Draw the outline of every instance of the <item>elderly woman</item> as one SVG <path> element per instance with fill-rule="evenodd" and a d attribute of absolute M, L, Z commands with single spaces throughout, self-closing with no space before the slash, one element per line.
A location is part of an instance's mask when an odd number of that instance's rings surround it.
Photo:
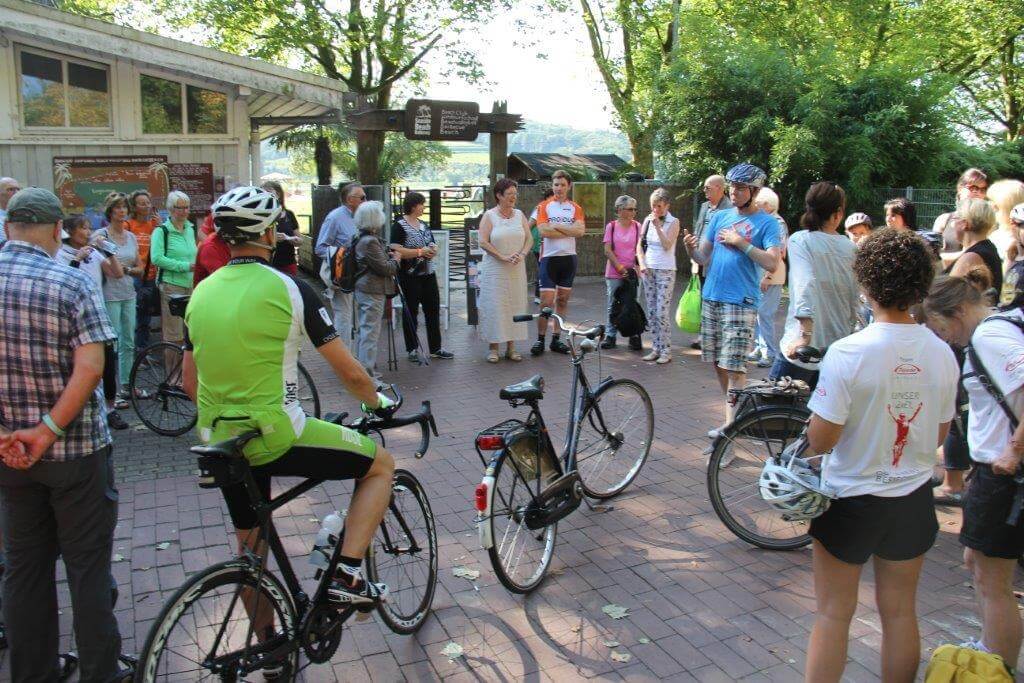
<path fill-rule="evenodd" d="M 98 291 L 103 291 L 103 278 L 121 278 L 124 272 L 113 251 L 106 253 L 100 250 L 99 246 L 105 247 L 102 234 L 93 234 L 89 220 L 85 215 L 75 214 L 64 221 L 64 244 L 54 257 L 60 262 L 83 271 L 95 282 Z M 115 346 L 108 344 L 104 350 L 104 366 L 103 389 L 108 411 L 107 420 L 110 427 L 116 429 L 126 429 L 128 425 L 116 410 L 116 398 L 118 387 L 116 376 L 117 354 Z"/>
<path fill-rule="evenodd" d="M 152 232 L 150 247 L 150 261 L 157 269 L 156 277 L 160 293 L 162 334 L 163 341 L 179 344 L 184 338 L 183 319 L 170 313 L 169 300 L 171 296 L 192 293 L 193 273 L 198 249 L 196 227 L 189 221 L 190 199 L 184 192 L 173 191 L 168 194 L 166 206 L 169 212 L 169 218 Z M 169 370 L 174 366 L 175 354 L 169 351 L 165 355 L 165 368 Z M 171 379 L 176 383 L 180 378 Z"/>
<path fill-rule="evenodd" d="M 117 377 L 121 389 L 117 404 L 119 408 L 127 408 L 127 387 L 134 358 L 134 343 L 136 316 L 136 294 L 133 278 L 141 276 L 145 267 L 141 264 L 137 239 L 127 228 L 127 218 L 129 211 L 127 196 L 120 193 L 111 193 L 106 200 L 105 213 L 109 225 L 95 233 L 116 247 L 115 256 L 123 274 L 119 277 L 108 274 L 103 285 L 103 291 L 107 312 L 118 338 L 117 343 L 117 354 L 118 360 Z"/>
<path fill-rule="evenodd" d="M 671 361 L 671 330 L 670 311 L 676 272 L 675 245 L 680 229 L 679 221 L 669 211 L 671 197 L 665 188 L 658 188 L 650 196 L 651 213 L 646 217 L 641 228 L 636 250 L 638 272 L 643 279 L 648 318 L 652 336 L 652 351 L 643 357 L 644 361 L 666 364 Z"/>
<path fill-rule="evenodd" d="M 275 181 L 268 181 L 262 184 L 262 189 L 269 191 L 277 197 L 282 209 L 276 225 L 277 239 L 277 244 L 271 259 L 271 265 L 277 269 L 293 276 L 297 275 L 297 266 L 296 249 L 301 243 L 302 239 L 299 232 L 299 226 L 295 214 L 285 206 L 285 193 L 281 184 Z"/>
<path fill-rule="evenodd" d="M 506 345 L 505 357 L 512 361 L 521 361 L 522 357 L 515 349 L 514 341 L 527 339 L 529 331 L 525 323 L 513 323 L 512 316 L 527 312 L 527 283 L 525 257 L 530 251 L 533 243 L 527 218 L 515 205 L 518 198 L 518 184 L 511 179 L 502 178 L 495 185 L 492 192 L 498 205 L 484 213 L 480 223 L 480 245 L 485 253 L 480 280 L 480 334 L 489 344 L 488 362 L 498 363 L 501 343 Z"/>
<path fill-rule="evenodd" d="M 403 201 L 403 215 L 392 225 L 390 238 L 391 248 L 401 259 L 399 281 L 407 310 L 402 319 L 403 334 L 406 348 L 410 360 L 418 360 L 417 311 L 422 308 L 425 321 L 430 357 L 451 360 L 455 355 L 442 347 L 440 324 L 440 296 L 435 269 L 434 259 L 438 253 L 437 245 L 429 225 L 421 219 L 426 207 L 426 197 L 418 192 L 412 191 L 407 193 Z"/>
<path fill-rule="evenodd" d="M 627 195 L 617 197 L 614 206 L 617 218 L 606 225 L 603 241 L 605 254 L 607 261 L 605 273 L 608 307 L 607 336 L 601 346 L 605 349 L 615 348 L 617 341 L 617 331 L 611 318 L 612 305 L 615 293 L 623 284 L 637 263 L 637 247 L 641 225 L 636 221 L 637 203 L 635 199 Z M 629 349 L 639 351 L 642 347 L 640 335 L 636 335 L 629 338 Z"/>
<path fill-rule="evenodd" d="M 386 299 L 395 295 L 397 291 L 395 279 L 399 266 L 396 254 L 388 251 L 381 234 L 385 221 L 383 207 L 380 201 L 369 201 L 361 203 L 354 215 L 354 223 L 359 235 L 355 247 L 356 259 L 361 273 L 356 281 L 354 295 L 358 324 L 356 347 L 356 357 L 371 376 L 378 377 L 375 368 L 379 335 Z"/>
<path fill-rule="evenodd" d="M 755 204 L 762 210 L 776 218 L 779 224 L 779 238 L 783 257 L 778 268 L 773 272 L 765 271 L 760 282 L 762 297 L 758 310 L 755 344 L 755 350 L 748 356 L 748 360 L 757 362 L 758 367 L 766 368 L 771 367 L 779 351 L 779 334 L 776 329 L 775 318 L 781 300 L 782 290 L 786 280 L 786 269 L 785 258 L 788 239 L 788 227 L 785 221 L 779 214 L 779 197 L 772 189 L 764 187 L 757 194 Z"/>

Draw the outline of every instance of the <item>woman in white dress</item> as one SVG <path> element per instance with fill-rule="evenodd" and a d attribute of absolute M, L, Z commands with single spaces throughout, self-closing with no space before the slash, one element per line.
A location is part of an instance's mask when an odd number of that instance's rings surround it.
<path fill-rule="evenodd" d="M 484 213 L 480 223 L 480 246 L 485 252 L 480 279 L 480 334 L 489 344 L 488 362 L 497 363 L 499 359 L 499 348 L 502 343 L 507 345 L 505 356 L 511 361 L 522 361 L 522 356 L 515 350 L 514 341 L 528 339 L 527 323 L 513 323 L 513 315 L 528 312 L 527 295 L 527 278 L 524 258 L 530 251 L 533 242 L 525 215 L 515 207 L 518 195 L 517 182 L 503 177 L 496 183 L 493 192 L 498 205 Z"/>

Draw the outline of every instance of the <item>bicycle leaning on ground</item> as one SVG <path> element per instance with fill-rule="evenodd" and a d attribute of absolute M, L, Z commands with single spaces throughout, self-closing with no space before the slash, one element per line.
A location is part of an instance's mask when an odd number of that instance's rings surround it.
<path fill-rule="evenodd" d="M 311 597 L 303 590 L 272 521 L 272 512 L 323 482 L 309 478 L 269 500 L 263 500 L 241 448 L 260 433 L 251 430 L 235 438 L 208 446 L 192 447 L 200 467 L 199 487 L 216 488 L 243 483 L 257 516 L 260 531 L 257 547 L 269 547 L 284 583 L 270 569 L 267 562 L 251 551 L 237 558 L 216 564 L 191 576 L 166 603 L 152 625 L 139 658 L 137 682 L 206 680 L 241 681 L 266 669 L 284 668 L 280 680 L 293 680 L 298 672 L 298 652 L 303 651 L 310 663 L 327 663 L 340 645 L 343 624 L 358 610 L 370 610 L 374 607 L 342 607 L 328 600 L 327 591 L 337 568 L 344 531 L 327 541 L 334 545 L 327 566 L 317 572 L 318 583 Z M 375 607 L 385 623 L 396 634 L 412 634 L 422 625 L 430 609 L 436 587 L 438 558 L 435 525 L 427 496 L 414 474 L 396 468 L 390 505 L 364 559 L 368 580 L 389 584 L 389 598 Z M 429 446 L 430 432 L 437 433 L 428 400 L 417 414 L 383 419 L 366 415 L 346 426 L 361 433 L 377 433 L 416 423 L 422 436 L 415 457 L 422 458 Z M 272 623 L 272 633 L 255 633 L 251 615 L 258 615 L 261 624 Z M 341 424 L 347 415 L 328 416 L 329 421 Z M 396 391 L 396 411 L 403 399 Z"/>
<path fill-rule="evenodd" d="M 160 341 L 147 346 L 137 357 L 131 369 L 129 383 L 129 396 L 133 409 L 146 427 L 158 434 L 166 436 L 179 436 L 194 428 L 197 418 L 196 406 L 183 389 L 181 371 L 185 348 L 183 344 Z M 312 378 L 304 366 L 299 361 L 296 392 L 305 412 L 312 417 L 320 418 L 320 400 Z M 169 298 L 169 308 L 171 315 L 183 317 L 191 295 L 174 295 Z"/>
<path fill-rule="evenodd" d="M 558 521 L 573 512 L 586 498 L 607 499 L 623 491 L 636 477 L 649 454 L 653 438 L 654 420 L 652 401 L 645 388 L 633 380 L 605 378 L 593 389 L 582 367 L 585 355 L 598 349 L 598 342 L 604 335 L 603 324 L 587 329 L 572 329 L 547 306 L 538 314 L 514 315 L 515 322 L 531 321 L 537 317 L 554 318 L 567 334 L 573 371 L 568 427 L 561 457 L 557 456 L 539 406 L 545 390 L 541 375 L 500 390 L 499 396 L 514 408 L 524 404 L 530 408 L 526 420 L 510 419 L 477 434 L 475 447 L 486 469 L 482 483 L 476 488 L 477 523 L 481 542 L 501 583 L 511 592 L 528 593 L 542 583 L 553 556 Z M 488 462 L 482 451 L 495 451 Z"/>
<path fill-rule="evenodd" d="M 715 512 L 728 529 L 741 539 L 758 547 L 773 550 L 790 550 L 805 546 L 811 542 L 807 522 L 787 520 L 760 497 L 759 480 L 765 463 L 770 457 L 778 463 L 785 448 L 803 433 L 811 414 L 807 407 L 810 391 L 806 383 L 786 377 L 775 382 L 765 381 L 729 391 L 729 399 L 735 407 L 734 420 L 722 430 L 713 443 L 707 466 L 707 484 L 709 497 Z M 802 346 L 795 350 L 797 359 L 807 363 L 819 363 L 824 353 L 812 347 Z"/>

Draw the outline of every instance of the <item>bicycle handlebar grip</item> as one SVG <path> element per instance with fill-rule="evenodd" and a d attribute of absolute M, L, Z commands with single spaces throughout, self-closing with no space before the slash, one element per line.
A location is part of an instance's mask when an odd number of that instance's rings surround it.
<path fill-rule="evenodd" d="M 528 322 L 534 320 L 534 314 L 518 314 L 513 316 L 513 322 Z"/>
<path fill-rule="evenodd" d="M 605 334 L 605 324 L 598 324 L 592 331 L 586 335 L 587 338 L 593 340 L 593 339 L 603 337 Z"/>

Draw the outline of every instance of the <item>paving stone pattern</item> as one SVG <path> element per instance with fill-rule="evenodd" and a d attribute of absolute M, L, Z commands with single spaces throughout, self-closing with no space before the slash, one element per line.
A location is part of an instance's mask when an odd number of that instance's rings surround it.
<path fill-rule="evenodd" d="M 801 678 L 813 608 L 810 550 L 776 553 L 755 549 L 733 537 L 715 517 L 707 498 L 702 451 L 707 430 L 720 422 L 722 401 L 712 372 L 688 346 L 689 336 L 675 331 L 675 362 L 665 366 L 646 364 L 623 348 L 586 361 L 589 373 L 635 378 L 645 385 L 655 401 L 656 437 L 651 456 L 635 483 L 604 512 L 590 512 L 584 507 L 560 523 L 553 570 L 541 588 L 527 598 L 508 593 L 498 582 L 476 538 L 472 498 L 483 471 L 471 444 L 477 431 L 515 414 L 496 394 L 501 386 L 541 372 L 547 381 L 546 414 L 558 444 L 564 434 L 570 367 L 565 357 L 549 353 L 525 360 L 491 365 L 482 360 L 487 350 L 465 323 L 463 292 L 454 290 L 452 325 L 444 337 L 458 358 L 416 368 L 405 359 L 400 331 L 396 331 L 400 369 L 384 376 L 402 387 L 410 410 L 429 398 L 441 434 L 422 461 L 411 458 L 418 433 L 409 427 L 388 443 L 400 466 L 413 470 L 427 489 L 436 519 L 440 548 L 440 578 L 431 616 L 414 637 L 394 636 L 376 619 L 348 626 L 332 663 L 304 669 L 304 681 L 569 681 L 588 678 L 607 680 L 793 681 Z M 145 430 L 131 414 L 132 428 L 116 435 L 115 459 L 121 499 L 114 552 L 123 559 L 112 566 L 121 592 L 117 612 L 127 653 L 139 649 L 159 608 L 189 574 L 230 556 L 229 523 L 219 492 L 198 489 L 193 476 L 195 465 L 187 450 L 194 437 L 164 438 Z M 957 539 L 959 510 L 940 508 L 941 535 L 925 564 L 918 599 L 924 662 L 936 645 L 978 635 L 980 625 Z M 285 507 L 275 519 L 285 546 L 305 580 L 310 580 L 307 557 L 320 517 L 347 506 L 350 484 L 323 485 Z M 871 567 L 866 568 L 845 677 L 852 682 L 879 679 L 880 625 L 874 603 Z M 311 349 L 303 354 L 327 410 L 358 409 Z M 604 317 L 604 283 L 592 281 L 577 287 L 572 319 Z M 62 568 L 60 590 L 63 647 L 71 647 L 71 610 Z M 615 621 L 600 611 L 609 602 L 628 607 L 630 616 Z M 480 579 L 472 582 L 451 574 L 457 564 L 481 571 Z M 451 640 L 463 646 L 466 655 L 452 661 L 440 652 Z M 0 655 L 0 680 L 7 680 L 6 653 Z M 612 651 L 632 655 L 629 662 L 612 661 Z"/>

